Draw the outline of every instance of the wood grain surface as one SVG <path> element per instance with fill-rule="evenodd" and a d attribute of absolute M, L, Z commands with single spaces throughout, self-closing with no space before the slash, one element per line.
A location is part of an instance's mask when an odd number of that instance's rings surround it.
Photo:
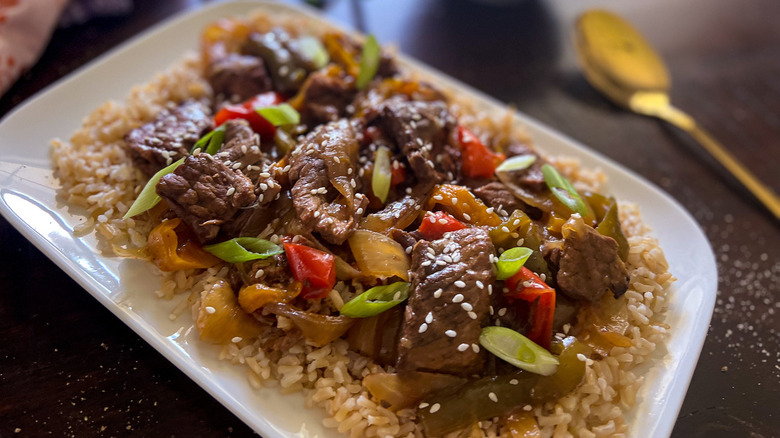
<path fill-rule="evenodd" d="M 333 0 L 324 3 L 323 14 L 339 22 L 375 34 L 382 43 L 394 42 L 400 50 L 484 91 L 619 162 L 663 188 L 693 214 L 709 238 L 719 263 L 719 294 L 710 330 L 673 434 L 677 437 L 773 437 L 780 429 L 780 293 L 780 225 L 722 169 L 682 133 L 658 121 L 622 112 L 589 87 L 577 68 L 571 42 L 572 21 L 583 8 L 602 7 L 620 13 L 634 23 L 667 60 L 673 80 L 673 101 L 696 119 L 771 187 L 780 192 L 780 25 L 780 1 L 705 0 L 519 1 L 500 7 L 483 2 L 460 0 Z M 0 218 L 0 436 L 145 436 L 152 437 L 251 436 L 253 432 L 137 336 Z M 83 25 L 57 30 L 41 60 L 0 99 L 0 115 L 6 114 L 25 99 L 94 58 L 154 24 L 202 3 L 195 0 L 137 0 L 130 16 L 98 19 Z"/>

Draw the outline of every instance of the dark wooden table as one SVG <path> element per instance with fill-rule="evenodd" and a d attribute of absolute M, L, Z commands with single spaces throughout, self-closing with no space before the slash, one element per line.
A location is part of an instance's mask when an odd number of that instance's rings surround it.
<path fill-rule="evenodd" d="M 780 192 L 780 28 L 780 1 L 702 0 L 609 1 L 525 0 L 512 7 L 493 7 L 463 0 L 362 0 L 357 8 L 346 0 L 329 1 L 322 10 L 329 18 L 376 34 L 381 42 L 396 42 L 401 50 L 506 102 L 625 165 L 666 190 L 696 217 L 710 240 L 718 261 L 720 288 L 712 325 L 673 435 L 681 437 L 767 437 L 780 435 L 780 300 L 780 228 L 778 223 L 685 135 L 657 121 L 629 114 L 614 107 L 588 86 L 577 69 L 571 43 L 571 22 L 580 10 L 597 5 L 619 12 L 638 26 L 668 62 L 674 81 L 673 100 L 693 115 L 768 184 Z M 0 436 L 250 436 L 253 432 L 132 332 L 0 218 Z M 7 113 L 26 98 L 123 41 L 178 12 L 199 6 L 196 0 L 136 0 L 133 14 L 120 18 L 105 18 L 56 32 L 41 60 L 0 100 L 0 116 Z"/>

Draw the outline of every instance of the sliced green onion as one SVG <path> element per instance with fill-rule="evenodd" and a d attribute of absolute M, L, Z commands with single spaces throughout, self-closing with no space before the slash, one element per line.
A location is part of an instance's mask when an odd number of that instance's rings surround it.
<path fill-rule="evenodd" d="M 280 103 L 282 104 L 257 109 L 256 111 L 271 124 L 275 126 L 290 125 L 296 125 L 300 123 L 300 115 L 293 107 L 286 103 Z"/>
<path fill-rule="evenodd" d="M 495 172 L 505 172 L 521 170 L 526 169 L 536 161 L 536 156 L 531 154 L 527 154 L 523 155 L 517 155 L 509 158 L 505 160 L 496 168 Z"/>
<path fill-rule="evenodd" d="M 588 216 L 588 206 L 569 181 L 564 177 L 551 165 L 546 164 L 542 166 L 542 171 L 545 182 L 555 197 L 568 208 L 575 213 L 579 213 L 583 217 Z"/>
<path fill-rule="evenodd" d="M 498 272 L 497 277 L 498 280 L 504 280 L 513 276 L 521 269 L 528 258 L 533 254 L 533 250 L 525 247 L 516 247 L 505 251 L 501 254 L 497 263 Z"/>
<path fill-rule="evenodd" d="M 343 305 L 340 311 L 341 315 L 354 318 L 364 318 L 374 316 L 384 312 L 407 299 L 410 283 L 404 282 L 397 282 L 383 286 L 378 286 L 371 288 Z"/>
<path fill-rule="evenodd" d="M 170 165 L 160 170 L 151 177 L 127 212 L 122 218 L 125 219 L 135 216 L 148 210 L 154 207 L 161 199 L 156 192 L 156 185 L 162 177 L 172 172 L 183 163 L 185 158 L 183 157 Z"/>
<path fill-rule="evenodd" d="M 372 190 L 375 196 L 378 198 L 384 203 L 389 193 L 392 177 L 392 173 L 390 157 L 390 150 L 386 147 L 382 146 L 377 149 L 372 176 Z"/>
<path fill-rule="evenodd" d="M 479 340 L 480 344 L 486 349 L 503 360 L 521 369 L 537 374 L 548 376 L 554 374 L 558 367 L 559 363 L 558 359 L 545 349 L 521 334 L 505 327 L 497 327 L 493 326 L 483 328 Z"/>
<path fill-rule="evenodd" d="M 264 259 L 284 252 L 282 247 L 264 239 L 249 237 L 237 237 L 221 243 L 203 246 L 203 249 L 223 260 L 232 263 L 244 262 L 259 259 Z"/>
<path fill-rule="evenodd" d="M 381 49 L 376 39 L 373 35 L 369 35 L 363 46 L 359 74 L 356 81 L 356 86 L 358 90 L 364 89 L 374 77 L 377 73 L 381 57 Z"/>
<path fill-rule="evenodd" d="M 208 153 L 212 155 L 219 151 L 224 140 L 226 126 L 223 124 L 208 133 L 198 140 L 189 152 L 192 153 L 199 149 L 204 152 Z"/>
<path fill-rule="evenodd" d="M 319 69 L 326 66 L 330 60 L 328 52 L 318 38 L 311 36 L 302 36 L 298 41 L 301 52 L 306 58 L 310 60 L 316 69 Z"/>

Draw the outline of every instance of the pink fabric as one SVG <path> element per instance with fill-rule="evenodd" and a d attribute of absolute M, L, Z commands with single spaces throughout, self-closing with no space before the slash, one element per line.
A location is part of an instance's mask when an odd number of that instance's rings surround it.
<path fill-rule="evenodd" d="M 35 63 L 43 51 L 54 29 L 60 14 L 68 0 L 0 0 L 0 95 L 6 91 L 24 71 Z"/>

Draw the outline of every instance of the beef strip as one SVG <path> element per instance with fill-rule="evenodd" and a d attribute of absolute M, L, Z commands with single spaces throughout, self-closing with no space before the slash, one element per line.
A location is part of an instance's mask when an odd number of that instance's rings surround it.
<path fill-rule="evenodd" d="M 263 60 L 259 57 L 230 53 L 225 56 L 215 60 L 208 68 L 206 73 L 207 79 L 212 88 L 216 102 L 227 101 L 234 103 L 242 102 L 258 94 L 273 90 L 273 85 Z"/>
<path fill-rule="evenodd" d="M 399 371 L 417 370 L 448 373 L 468 376 L 481 371 L 484 359 L 482 350 L 475 350 L 482 327 L 487 320 L 490 301 L 487 286 L 496 281 L 489 255 L 494 253 L 494 248 L 487 232 L 480 228 L 467 228 L 448 233 L 441 239 L 430 242 L 421 239 L 412 250 L 411 290 L 399 341 L 397 367 Z"/>
<path fill-rule="evenodd" d="M 173 173 L 163 176 L 156 187 L 157 194 L 166 201 L 175 214 L 191 227 L 202 244 L 216 238 L 222 224 L 234 217 L 239 208 L 247 206 L 255 202 L 254 185 L 245 175 L 229 167 L 209 154 L 203 153 L 187 158 Z"/>
<path fill-rule="evenodd" d="M 280 254 L 268 259 L 262 260 L 258 260 L 252 263 L 248 276 L 250 283 L 262 283 L 271 286 L 281 287 L 283 288 L 290 284 L 292 277 L 287 259 L 284 254 Z"/>
<path fill-rule="evenodd" d="M 294 39 L 284 28 L 275 28 L 271 32 L 250 34 L 242 49 L 244 53 L 262 58 L 267 66 L 276 91 L 290 95 L 295 94 L 302 85 L 308 73 L 315 68 L 310 60 L 303 55 L 298 39 Z"/>
<path fill-rule="evenodd" d="M 413 248 L 418 241 L 424 239 L 419 231 L 413 231 L 409 232 L 401 230 L 393 227 L 390 231 L 390 237 L 392 238 L 402 246 L 407 253 L 411 253 L 411 248 Z"/>
<path fill-rule="evenodd" d="M 629 278 L 626 266 L 618 255 L 618 243 L 612 238 L 600 234 L 591 227 L 587 226 L 578 214 L 573 216 L 562 226 L 563 244 L 554 242 L 546 244 L 544 248 L 545 257 L 554 274 L 558 290 L 572 299 L 596 302 L 608 291 L 612 292 L 616 298 L 623 294 L 628 288 Z"/>
<path fill-rule="evenodd" d="M 528 168 L 521 170 L 511 172 L 514 181 L 519 185 L 531 191 L 538 192 L 546 189 L 546 185 L 544 179 L 541 169 L 544 164 L 548 164 L 547 160 L 540 156 L 538 152 L 527 144 L 514 142 L 509 145 L 505 148 L 505 155 L 509 158 L 519 155 L 532 155 L 537 158 Z"/>
<path fill-rule="evenodd" d="M 325 71 L 318 71 L 309 75 L 307 80 L 303 87 L 303 116 L 306 124 L 313 126 L 337 120 L 347 115 L 347 108 L 353 99 L 356 92 L 350 76 L 334 76 Z"/>
<path fill-rule="evenodd" d="M 404 96 L 393 96 L 368 113 L 367 120 L 372 123 L 376 123 L 395 141 L 402 155 L 406 157 L 420 185 L 427 186 L 459 178 L 459 169 L 460 151 L 447 142 L 456 121 L 448 110 L 445 101 L 410 101 Z"/>
<path fill-rule="evenodd" d="M 213 124 L 209 108 L 199 101 L 186 101 L 177 107 L 164 109 L 157 115 L 153 121 L 131 131 L 125 136 L 126 146 L 136 166 L 140 168 L 146 175 L 151 176 L 164 167 L 181 158 L 188 155 L 191 148 L 202 136 L 212 129 Z"/>
<path fill-rule="evenodd" d="M 274 164 L 260 151 L 260 139 L 245 120 L 230 120 L 225 123 L 226 129 L 225 133 L 224 144 L 215 157 L 222 160 L 226 166 L 239 170 L 253 182 L 257 198 L 257 205 L 266 205 L 275 199 L 281 190 L 281 185 L 274 179 L 269 170 L 270 165 Z"/>
<path fill-rule="evenodd" d="M 499 181 L 493 181 L 479 187 L 473 189 L 472 192 L 485 203 L 488 207 L 492 207 L 496 210 L 503 209 L 510 213 L 516 209 L 524 210 L 529 207 L 514 195 L 508 187 Z"/>
<path fill-rule="evenodd" d="M 338 245 L 342 244 L 357 227 L 358 222 L 364 213 L 369 201 L 367 197 L 357 192 L 360 188 L 356 164 L 359 145 L 356 136 L 355 128 L 345 119 L 319 127 L 305 138 L 293 151 L 290 158 L 289 180 L 292 185 L 291 194 L 298 217 L 308 230 L 318 232 L 326 242 Z"/>

